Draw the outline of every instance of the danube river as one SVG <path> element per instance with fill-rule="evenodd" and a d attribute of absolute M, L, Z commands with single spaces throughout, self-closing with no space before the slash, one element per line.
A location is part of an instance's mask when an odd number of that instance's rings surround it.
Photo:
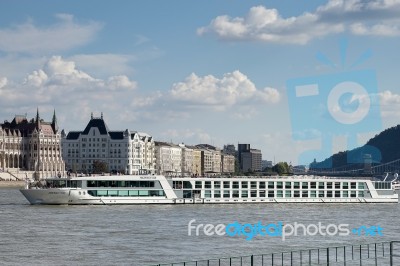
<path fill-rule="evenodd" d="M 0 264 L 14 265 L 146 265 L 167 262 L 275 252 L 316 247 L 400 240 L 400 204 L 333 204 L 329 205 L 317 204 L 261 204 L 213 205 L 103 206 L 31 206 L 16 188 L 1 188 L 0 196 Z M 247 241 L 244 236 L 206 236 L 202 231 L 198 237 L 192 229 L 192 236 L 188 236 L 188 224 L 194 218 L 193 226 L 209 223 L 215 225 L 222 223 L 226 225 L 234 222 L 255 224 L 259 222 L 266 224 L 282 222 L 286 224 L 301 223 L 307 225 L 320 223 L 324 225 L 335 224 L 348 224 L 350 229 L 362 226 L 381 226 L 383 236 L 360 236 L 352 234 L 348 236 L 288 236 L 284 242 L 280 237 L 266 236 L 257 236 Z"/>

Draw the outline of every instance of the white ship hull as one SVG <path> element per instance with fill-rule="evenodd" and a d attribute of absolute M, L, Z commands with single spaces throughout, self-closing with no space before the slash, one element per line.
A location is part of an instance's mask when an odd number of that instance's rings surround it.
<path fill-rule="evenodd" d="M 285 178 L 189 178 L 167 178 L 163 176 L 116 176 L 112 177 L 92 177 L 69 179 L 54 179 L 47 182 L 48 188 L 25 188 L 20 191 L 31 204 L 104 205 L 131 204 L 208 204 L 259 203 L 393 203 L 398 203 L 398 195 L 388 182 L 373 182 L 369 180 L 314 178 L 300 178 L 295 177 Z"/>

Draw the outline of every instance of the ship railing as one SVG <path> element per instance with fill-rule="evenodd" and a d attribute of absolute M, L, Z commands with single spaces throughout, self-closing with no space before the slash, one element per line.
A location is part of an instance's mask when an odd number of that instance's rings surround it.
<path fill-rule="evenodd" d="M 322 248 L 306 249 L 290 251 L 251 255 L 226 257 L 189 261 L 170 263 L 164 263 L 154 264 L 151 266 L 229 266 L 258 266 L 291 265 L 325 265 L 329 266 L 338 265 L 357 265 L 370 266 L 387 265 L 391 266 L 400 265 L 400 241 L 392 241 L 388 242 L 382 242 L 363 244 L 337 246 Z"/>

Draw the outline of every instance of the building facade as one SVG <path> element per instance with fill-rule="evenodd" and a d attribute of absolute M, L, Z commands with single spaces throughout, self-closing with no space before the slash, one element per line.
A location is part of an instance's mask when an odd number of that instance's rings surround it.
<path fill-rule="evenodd" d="M 65 171 L 65 165 L 62 157 L 61 146 L 61 135 L 59 132 L 56 115 L 54 110 L 52 122 L 45 122 L 39 115 L 39 109 L 35 119 L 28 120 L 26 115 L 18 115 L 10 122 L 6 121 L 0 125 L 0 168 L 4 171 L 12 171 L 18 169 L 34 172 L 36 178 L 43 178 L 64 175 Z"/>
<path fill-rule="evenodd" d="M 161 175 L 170 176 L 182 176 L 182 148 L 178 145 L 170 143 L 155 141 L 156 159 L 156 173 Z"/>
<path fill-rule="evenodd" d="M 103 118 L 103 116 L 94 118 L 92 113 L 91 119 L 83 131 L 72 131 L 67 134 L 63 131 L 62 136 L 63 158 L 69 171 L 77 173 L 90 173 L 94 171 L 94 162 L 100 162 L 105 165 L 107 172 L 116 172 L 124 174 L 136 174 L 155 173 L 155 144 L 152 136 L 145 133 L 130 130 L 120 131 L 110 131 Z"/>
<path fill-rule="evenodd" d="M 252 149 L 250 148 L 250 144 L 238 144 L 238 153 L 239 165 L 240 169 L 243 173 L 250 172 L 257 172 L 262 170 L 262 155 L 261 150 L 256 149 Z"/>
<path fill-rule="evenodd" d="M 234 155 L 222 153 L 221 157 L 222 163 L 222 172 L 225 174 L 231 174 L 235 172 L 235 157 Z"/>

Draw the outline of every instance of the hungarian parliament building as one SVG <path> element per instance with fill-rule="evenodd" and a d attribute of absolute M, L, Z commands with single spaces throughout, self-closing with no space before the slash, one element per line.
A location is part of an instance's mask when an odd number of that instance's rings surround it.
<path fill-rule="evenodd" d="M 56 115 L 54 111 L 53 117 L 51 122 L 46 122 L 40 118 L 38 110 L 35 118 L 28 120 L 26 115 L 16 115 L 12 122 L 6 121 L 0 125 L 0 171 L 4 172 L 12 170 L 18 170 L 30 172 L 30 177 L 43 178 L 65 174 L 65 165 L 62 158 L 61 143 L 61 135 L 58 128 Z"/>

